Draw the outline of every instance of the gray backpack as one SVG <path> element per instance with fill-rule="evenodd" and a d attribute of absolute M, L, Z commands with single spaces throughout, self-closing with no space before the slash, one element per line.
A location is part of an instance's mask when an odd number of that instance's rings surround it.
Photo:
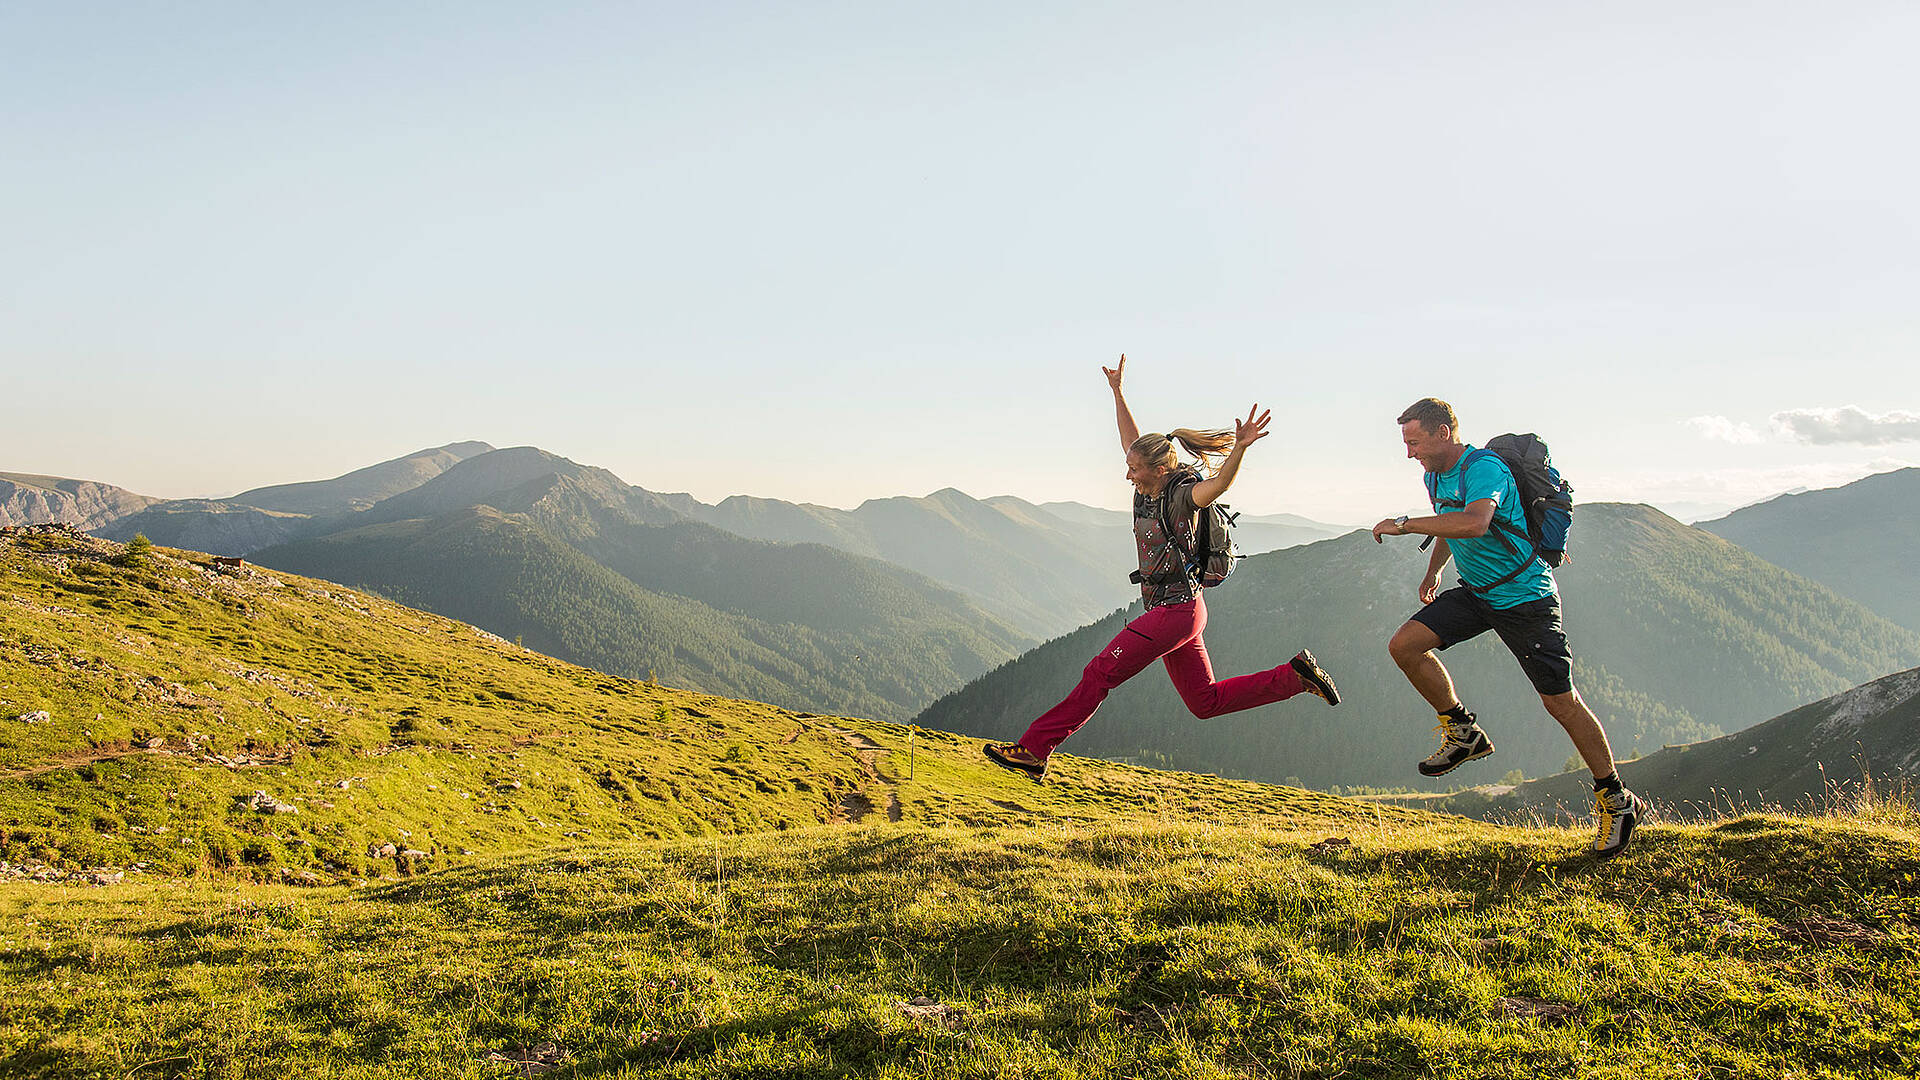
<path fill-rule="evenodd" d="M 1239 514 L 1228 513 L 1229 506 L 1217 502 L 1197 509 L 1192 550 L 1181 543 L 1179 532 L 1174 528 L 1167 511 L 1172 499 L 1162 500 L 1162 527 L 1170 541 L 1181 554 L 1187 571 L 1204 589 L 1218 586 L 1230 575 L 1238 559 L 1244 557 L 1236 552 L 1232 536 L 1232 528 Z M 1189 472 L 1189 479 L 1173 483 L 1198 484 L 1199 474 Z"/>

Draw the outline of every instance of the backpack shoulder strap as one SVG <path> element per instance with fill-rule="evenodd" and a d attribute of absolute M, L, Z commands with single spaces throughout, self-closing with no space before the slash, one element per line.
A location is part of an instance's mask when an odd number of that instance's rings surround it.
<path fill-rule="evenodd" d="M 1191 550 L 1182 543 L 1179 532 L 1175 527 L 1172 519 L 1171 508 L 1172 497 L 1175 490 L 1182 485 L 1196 485 L 1200 479 L 1198 474 L 1188 470 L 1170 479 L 1167 487 L 1160 499 L 1160 518 L 1164 533 L 1169 541 L 1182 556 L 1184 561 L 1191 560 Z"/>
<path fill-rule="evenodd" d="M 1498 455 L 1485 448 L 1476 448 L 1464 454 L 1455 467 L 1458 475 L 1458 486 L 1455 497 L 1450 500 L 1442 500 L 1438 493 L 1438 474 L 1424 473 L 1424 479 L 1430 498 L 1430 502 L 1437 507 L 1445 506 L 1451 509 L 1464 509 L 1465 479 L 1467 469 L 1470 464 L 1484 455 L 1489 455 L 1498 459 Z"/>

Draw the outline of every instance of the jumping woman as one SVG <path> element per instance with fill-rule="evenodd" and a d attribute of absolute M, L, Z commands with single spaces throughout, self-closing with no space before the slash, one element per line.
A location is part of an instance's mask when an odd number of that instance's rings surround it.
<path fill-rule="evenodd" d="M 1232 432 L 1177 429 L 1167 434 L 1141 434 L 1121 392 L 1125 355 L 1115 369 L 1102 368 L 1112 390 L 1128 479 L 1135 489 L 1133 519 L 1145 613 L 1132 621 L 1084 669 L 1080 682 L 1065 699 L 1034 721 L 1017 743 L 986 745 L 985 754 L 996 763 L 1041 778 L 1053 750 L 1092 716 L 1109 692 L 1160 658 L 1185 704 L 1197 718 L 1205 719 L 1287 699 L 1304 691 L 1318 695 L 1332 705 L 1341 700 L 1333 682 L 1305 649 L 1277 668 L 1216 682 L 1201 634 L 1207 621 L 1206 607 L 1184 552 L 1193 551 L 1195 512 L 1216 502 L 1232 485 L 1247 447 L 1266 435 L 1271 413 L 1253 408 Z M 1175 443 L 1199 459 L 1205 471 L 1182 465 Z M 1172 522 L 1175 536 L 1168 536 L 1164 522 Z"/>

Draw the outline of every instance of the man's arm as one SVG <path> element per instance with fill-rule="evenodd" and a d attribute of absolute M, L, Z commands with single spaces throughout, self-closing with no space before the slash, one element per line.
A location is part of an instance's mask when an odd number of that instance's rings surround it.
<path fill-rule="evenodd" d="M 1257 404 L 1251 408 L 1246 421 L 1235 421 L 1235 442 L 1225 461 L 1215 474 L 1195 484 L 1192 494 L 1195 508 L 1210 506 L 1231 486 L 1247 447 L 1267 434 L 1267 427 L 1270 421 L 1271 410 L 1255 415 L 1258 410 Z"/>
<path fill-rule="evenodd" d="M 1113 369 L 1101 368 L 1111 387 L 1115 403 L 1116 416 L 1123 453 L 1130 451 L 1132 444 L 1140 437 L 1140 431 L 1125 401 L 1122 389 L 1122 381 L 1126 359 L 1122 353 L 1117 367 Z"/>
<path fill-rule="evenodd" d="M 1372 530 L 1376 542 L 1381 542 L 1383 536 L 1416 534 L 1432 536 L 1443 539 L 1480 537 L 1488 532 L 1495 513 L 1496 503 L 1495 499 L 1481 499 L 1469 503 L 1463 510 L 1444 514 L 1407 518 L 1404 522 L 1398 519 L 1382 519 Z"/>
<path fill-rule="evenodd" d="M 1450 557 L 1450 548 L 1446 539 L 1440 539 L 1432 546 L 1427 575 L 1423 580 L 1418 592 L 1420 602 L 1424 604 L 1433 602 L 1438 594 L 1441 574 Z"/>

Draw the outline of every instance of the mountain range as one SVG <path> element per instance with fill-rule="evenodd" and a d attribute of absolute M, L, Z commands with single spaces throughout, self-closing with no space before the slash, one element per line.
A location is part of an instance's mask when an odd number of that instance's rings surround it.
<path fill-rule="evenodd" d="M 15 515 L 90 512 L 100 535 L 122 539 L 141 531 L 161 544 L 236 553 L 400 597 L 603 670 L 786 704 L 929 722 L 1002 737 L 1066 691 L 1089 652 L 1113 633 L 1131 589 L 1117 569 L 1129 547 L 1127 513 L 1072 504 L 974 498 L 948 488 L 923 498 L 875 499 L 851 511 L 740 496 L 709 506 L 685 494 L 658 494 L 545 451 L 468 442 L 433 448 L 324 481 L 259 488 L 224 500 L 161 502 L 99 484 L 12 475 Z M 1622 753 L 1717 736 L 1787 707 L 1903 666 L 1913 639 L 1889 640 L 1850 608 L 1730 546 L 1706 550 L 1671 519 L 1583 505 L 1577 561 L 1563 572 L 1583 691 L 1600 705 Z M 1211 601 L 1216 622 L 1209 643 L 1223 673 L 1261 665 L 1288 625 L 1334 669 L 1366 673 L 1339 716 L 1422 713 L 1378 645 L 1410 608 L 1410 584 L 1377 579 L 1400 556 L 1352 538 L 1253 557 Z M 1123 689 L 1079 739 L 1091 753 L 1323 784 L 1401 784 L 1411 777 L 1374 740 L 1352 752 L 1309 732 L 1298 747 L 1242 754 L 1274 736 L 1245 717 L 1213 720 L 1197 740 L 1168 689 L 1146 714 L 1128 718 L 1141 680 Z M 1755 546 L 1796 533 L 1832 534 L 1808 509 L 1842 496 L 1862 542 L 1806 555 L 1807 577 L 1902 579 L 1896 551 L 1868 546 L 1913 501 L 1910 470 L 1833 491 L 1783 497 L 1709 525 L 1769 518 L 1749 529 Z M 1509 660 L 1482 641 L 1448 656 L 1473 694 L 1516 719 L 1496 761 L 1538 776 L 1565 760 L 1564 738 L 1538 724 L 1537 707 Z M 1301 517 L 1245 517 L 1236 533 L 1248 549 L 1331 529 Z M 1046 678 L 985 678 L 948 701 L 933 701 L 1044 638 L 1056 638 L 1007 670 L 1053 672 Z M 1750 590 L 1777 580 L 1784 603 L 1776 612 Z M 1888 588 L 1855 590 L 1885 607 Z"/>
<path fill-rule="evenodd" d="M 653 493 L 598 469 L 596 498 L 648 523 L 699 522 L 739 536 L 779 544 L 818 544 L 912 569 L 964 594 L 976 605 L 1034 639 L 1064 633 L 1124 603 L 1133 591 L 1126 579 L 1131 543 L 1130 513 L 1067 503 L 1033 504 L 1007 495 L 980 500 L 948 487 L 927 496 L 872 499 L 851 510 L 738 495 L 709 505 L 685 493 Z M 567 460 L 530 447 L 498 452 L 486 443 L 466 442 L 424 450 L 329 480 L 256 489 L 222 500 L 149 501 L 138 511 L 88 525 L 102 537 L 123 541 L 138 533 L 167 546 L 238 556 L 371 523 L 480 505 L 522 483 L 538 481 L 548 462 Z M 1235 534 L 1242 551 L 1259 552 L 1336 535 L 1341 529 L 1294 515 L 1245 516 Z M 431 493 L 375 510 L 381 503 L 416 490 L 454 466 L 475 457 L 489 457 L 491 467 L 466 471 L 458 484 L 441 484 Z"/>
<path fill-rule="evenodd" d="M 1518 771 L 1530 777 L 1560 772 L 1572 748 L 1502 646 L 1491 633 L 1443 654 L 1464 698 L 1491 734 L 1499 753 L 1439 782 L 1422 781 L 1411 766 L 1431 750 L 1431 713 L 1385 654 L 1389 635 L 1418 607 L 1414 594 L 1427 558 L 1410 541 L 1377 545 L 1365 531 L 1250 558 L 1226 583 L 1208 593 L 1207 647 L 1220 677 L 1272 666 L 1308 646 L 1338 681 L 1346 701 L 1332 711 L 1311 696 L 1202 723 L 1190 717 L 1162 673 L 1151 669 L 1118 689 L 1067 746 L 1075 753 L 1286 783 L 1435 787 Z M 1819 585 L 1649 507 L 1625 504 L 1582 504 L 1570 562 L 1557 572 L 1575 658 L 1575 683 L 1603 721 L 1620 756 L 1719 736 L 1782 710 L 1920 662 L 1920 636 Z M 1011 739 L 1075 685 L 1082 667 L 1138 610 L 1126 609 L 1044 645 L 928 707 L 915 723 L 992 738 Z"/>
<path fill-rule="evenodd" d="M 262 565 L 342 582 L 473 623 L 559 657 L 615 674 L 801 708 L 827 708 L 885 719 L 903 719 L 939 693 L 1025 649 L 1032 640 L 975 606 L 967 598 L 911 570 L 816 544 L 781 545 L 751 540 L 685 518 L 609 473 L 529 448 L 493 451 L 459 463 L 420 486 L 328 523 L 323 534 L 260 550 L 250 557 Z"/>
<path fill-rule="evenodd" d="M 1910 629 L 1920 631 L 1920 574 L 1913 569 L 1913 529 L 1920 516 L 1920 468 L 1907 468 L 1871 476 L 1838 488 L 1786 494 L 1696 526 L 1745 547 L 1771 562 L 1817 581 Z"/>
<path fill-rule="evenodd" d="M 160 545 L 223 555 L 246 555 L 265 547 L 326 530 L 330 520 L 364 510 L 431 479 L 461 461 L 494 450 L 483 442 L 464 442 L 423 450 L 326 480 L 256 488 L 225 499 L 196 499 L 156 501 L 137 512 L 87 527 L 90 532 L 123 542 L 139 533 Z"/>
<path fill-rule="evenodd" d="M 59 521 L 88 531 L 123 519 L 161 501 L 104 483 L 18 473 L 0 473 L 0 527 L 25 525 Z"/>

